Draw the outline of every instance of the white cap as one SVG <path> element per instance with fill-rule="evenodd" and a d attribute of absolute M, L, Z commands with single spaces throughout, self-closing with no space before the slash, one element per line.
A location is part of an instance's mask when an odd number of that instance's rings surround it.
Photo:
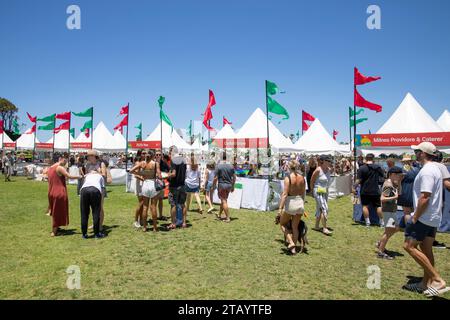
<path fill-rule="evenodd" d="M 430 155 L 434 155 L 437 149 L 436 149 L 435 145 L 430 142 L 423 142 L 418 145 L 413 145 L 412 144 L 411 149 L 416 150 L 421 150 L 421 151 Z"/>

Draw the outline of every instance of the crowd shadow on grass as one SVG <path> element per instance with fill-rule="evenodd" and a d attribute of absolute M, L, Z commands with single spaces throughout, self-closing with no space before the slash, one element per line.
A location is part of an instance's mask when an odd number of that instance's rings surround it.
<path fill-rule="evenodd" d="M 110 232 L 114 229 L 119 227 L 119 225 L 113 225 L 111 226 L 103 225 L 103 227 L 102 231 L 105 236 L 108 236 Z"/>
<path fill-rule="evenodd" d="M 309 253 L 308 254 L 308 249 L 306 247 L 302 249 L 304 250 L 300 252 L 300 247 L 298 246 L 297 245 L 296 250 L 297 251 L 296 255 L 303 254 L 304 254 L 308 255 Z M 279 254 L 282 254 L 292 256 L 293 254 L 286 248 L 281 248 L 281 253 Z"/>
<path fill-rule="evenodd" d="M 77 234 L 76 229 L 58 229 L 57 235 L 60 236 L 69 236 Z"/>
<path fill-rule="evenodd" d="M 169 229 L 170 223 L 162 223 L 158 224 L 158 231 L 166 232 L 170 232 L 171 231 L 176 229 L 173 229 Z M 188 219 L 186 222 L 186 227 L 185 229 L 191 228 L 192 226 L 192 225 Z M 148 221 L 149 225 L 148 227 L 150 231 L 152 227 L 152 220 Z M 175 228 L 177 229 L 184 229 L 180 226 L 182 225 L 178 226 Z"/>
<path fill-rule="evenodd" d="M 389 255 L 393 257 L 402 257 L 405 255 L 401 253 L 396 251 L 393 251 L 385 249 L 385 252 Z"/>

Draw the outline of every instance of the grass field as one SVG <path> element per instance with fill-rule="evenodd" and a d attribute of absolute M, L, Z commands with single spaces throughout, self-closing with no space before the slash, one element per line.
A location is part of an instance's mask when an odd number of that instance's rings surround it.
<path fill-rule="evenodd" d="M 132 227 L 136 196 L 124 193 L 124 187 L 109 187 L 109 198 L 105 200 L 106 223 L 108 236 L 100 240 L 81 238 L 79 204 L 75 186 L 69 186 L 70 202 L 70 225 L 65 236 L 50 238 L 51 218 L 45 215 L 47 204 L 47 184 L 14 177 L 14 182 L 6 183 L 0 180 L 0 299 L 390 299 L 426 299 L 421 295 L 400 289 L 411 276 L 421 276 L 420 268 L 402 250 L 403 234 L 396 234 L 387 248 L 400 254 L 394 261 L 386 261 L 376 258 L 374 244 L 383 231 L 377 227 L 365 228 L 352 222 L 352 207 L 349 197 L 331 201 L 329 224 L 335 230 L 332 238 L 312 231 L 313 215 L 305 219 L 310 227 L 308 253 L 291 256 L 285 254 L 282 234 L 274 223 L 274 213 L 245 210 L 232 210 L 233 222 L 228 224 L 215 220 L 213 215 L 200 216 L 196 211 L 187 214 L 191 227 L 168 232 L 146 233 L 135 231 Z M 438 270 L 450 284 L 450 250 L 437 249 L 435 253 Z M 69 290 L 66 286 L 66 269 L 71 265 L 78 265 L 81 271 L 81 290 Z M 368 278 L 367 269 L 369 265 L 378 265 L 381 270 L 381 289 L 369 290 L 365 284 Z M 438 234 L 438 240 L 450 243 L 449 234 Z M 314 202 L 309 198 L 307 212 L 314 212 Z M 164 215 L 168 215 L 167 204 Z"/>

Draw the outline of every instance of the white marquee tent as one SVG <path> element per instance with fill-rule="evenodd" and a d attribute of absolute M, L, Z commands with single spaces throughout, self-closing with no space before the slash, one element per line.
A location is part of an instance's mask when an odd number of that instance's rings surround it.
<path fill-rule="evenodd" d="M 220 129 L 214 137 L 214 139 L 234 139 L 236 136 L 236 134 L 231 126 L 232 125 L 227 124 L 221 129 Z"/>
<path fill-rule="evenodd" d="M 445 110 L 438 119 L 437 122 L 438 125 L 446 132 L 450 132 L 450 112 L 447 110 Z"/>
<path fill-rule="evenodd" d="M 3 148 L 3 143 L 13 143 L 12 139 L 5 133 L 7 132 L 2 132 L 4 133 L 0 134 L 0 148 Z"/>
<path fill-rule="evenodd" d="M 169 148 L 174 145 L 180 150 L 193 150 L 194 148 L 180 137 L 176 130 L 163 121 L 162 124 L 162 140 L 163 148 Z M 144 141 L 161 141 L 161 124 L 159 123 L 156 127 Z"/>
<path fill-rule="evenodd" d="M 444 131 L 430 115 L 426 111 L 413 96 L 411 93 L 407 93 L 405 97 L 398 107 L 391 116 L 377 132 L 377 134 L 413 133 L 436 132 L 442 132 Z M 412 153 L 411 149 L 407 147 L 386 147 L 382 148 L 377 148 L 363 149 L 361 150 L 363 154 L 372 153 L 377 156 L 381 154 L 395 154 Z"/>
<path fill-rule="evenodd" d="M 267 138 L 267 127 L 266 123 L 267 119 L 265 113 L 258 107 L 247 120 L 237 133 L 235 134 L 235 138 L 240 139 Z M 269 143 L 273 149 L 276 149 L 281 152 L 290 152 L 297 151 L 292 143 L 289 138 L 285 137 L 273 124 L 269 119 Z"/>
<path fill-rule="evenodd" d="M 116 130 L 113 136 L 114 140 L 113 141 L 113 148 L 116 150 L 125 151 L 126 149 L 126 140 L 125 138 L 119 130 Z"/>
<path fill-rule="evenodd" d="M 336 152 L 339 153 L 348 154 L 350 153 L 349 146 L 341 145 L 336 142 L 326 130 L 321 123 L 319 119 L 316 118 L 309 128 L 300 138 L 294 145 L 294 147 L 302 152 L 309 154 L 331 154 Z"/>
<path fill-rule="evenodd" d="M 16 144 L 17 149 L 22 150 L 33 150 L 35 141 L 35 133 L 29 134 L 27 134 L 27 132 L 31 132 L 31 129 L 28 129 L 17 139 Z M 40 142 L 36 137 L 36 143 L 40 143 Z"/>

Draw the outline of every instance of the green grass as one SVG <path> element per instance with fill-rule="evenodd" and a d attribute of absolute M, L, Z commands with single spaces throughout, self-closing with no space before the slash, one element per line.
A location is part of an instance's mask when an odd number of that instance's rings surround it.
<path fill-rule="evenodd" d="M 47 184 L 16 178 L 10 183 L 0 182 L 0 299 L 390 299 L 425 299 L 420 295 L 400 289 L 408 281 L 407 276 L 421 276 L 420 268 L 402 249 L 403 234 L 396 234 L 387 247 L 404 255 L 392 261 L 376 259 L 374 244 L 383 231 L 378 227 L 366 228 L 352 223 L 352 205 L 348 197 L 330 202 L 329 224 L 335 231 L 331 238 L 310 230 L 313 222 L 314 202 L 310 197 L 306 208 L 311 214 L 306 220 L 310 228 L 308 253 L 290 257 L 283 252 L 282 233 L 274 223 L 274 213 L 245 210 L 232 210 L 233 223 L 227 224 L 215 220 L 212 215 L 201 216 L 193 211 L 187 215 L 192 227 L 171 232 L 147 233 L 135 231 L 132 227 L 136 196 L 124 193 L 124 187 L 109 187 L 109 198 L 105 200 L 105 225 L 109 227 L 109 236 L 101 240 L 81 239 L 79 204 L 75 186 L 69 186 L 70 202 L 70 229 L 74 234 L 50 238 L 51 220 L 44 214 L 47 206 Z M 435 250 L 437 266 L 443 277 L 450 283 L 450 250 Z M 66 268 L 71 265 L 78 265 L 81 270 L 81 290 L 69 290 L 66 286 Z M 368 276 L 366 267 L 377 264 L 381 269 L 381 290 L 370 290 L 365 286 Z M 439 240 L 450 244 L 449 234 L 438 234 Z M 167 204 L 164 215 L 168 215 Z"/>

